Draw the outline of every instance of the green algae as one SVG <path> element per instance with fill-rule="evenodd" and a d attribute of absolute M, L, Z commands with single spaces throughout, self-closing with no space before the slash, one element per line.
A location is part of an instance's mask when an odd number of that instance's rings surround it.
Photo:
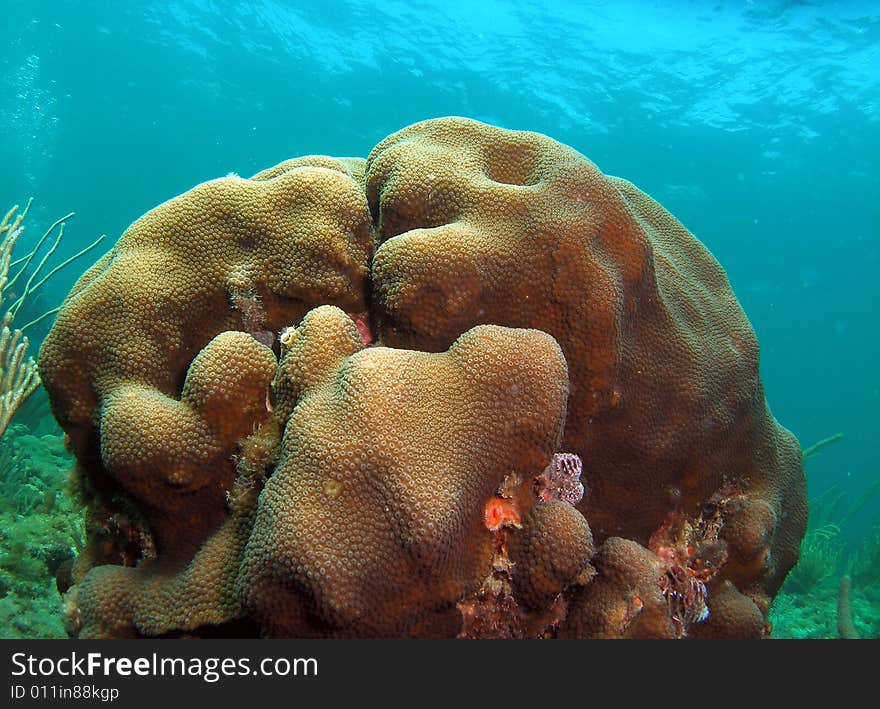
<path fill-rule="evenodd" d="M 65 450 L 61 433 L 34 436 L 24 426 L 13 425 L 0 440 L 0 639 L 66 637 L 61 596 L 56 587 L 55 574 L 60 566 L 75 555 L 84 543 L 83 509 L 69 491 L 67 482 L 73 459 Z"/>

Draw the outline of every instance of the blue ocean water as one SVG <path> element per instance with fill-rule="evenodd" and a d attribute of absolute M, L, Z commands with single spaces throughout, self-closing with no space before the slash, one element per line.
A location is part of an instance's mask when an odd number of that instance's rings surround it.
<path fill-rule="evenodd" d="M 835 485 L 855 501 L 880 476 L 878 299 L 880 289 L 880 5 L 869 0 L 738 1 L 622 0 L 614 2 L 463 0 L 420 1 L 310 0 L 140 0 L 136 2 L 5 0 L 0 65 L 0 204 L 35 198 L 33 222 L 43 224 L 76 209 L 62 248 L 66 256 L 105 232 L 111 242 L 141 213 L 201 181 L 233 172 L 246 176 L 294 155 L 318 153 L 365 156 L 381 138 L 410 123 L 434 116 L 463 115 L 510 128 L 539 131 L 578 149 L 607 173 L 624 176 L 655 197 L 705 243 L 725 268 L 761 342 L 761 371 L 772 412 L 806 445 L 837 431 L 845 438 L 807 462 L 811 497 Z M 855 543 L 880 520 L 880 494 L 850 521 L 844 533 Z M 83 269 L 76 265 L 53 283 L 59 300 Z"/>

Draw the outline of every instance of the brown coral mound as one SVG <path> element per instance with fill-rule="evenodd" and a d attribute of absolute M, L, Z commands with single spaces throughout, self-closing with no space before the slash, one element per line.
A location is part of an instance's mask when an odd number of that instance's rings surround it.
<path fill-rule="evenodd" d="M 586 520 L 574 507 L 559 499 L 535 503 L 523 520 L 521 532 L 512 536 L 510 556 L 514 564 L 512 578 L 516 594 L 526 606 L 535 609 L 547 608 L 561 592 L 567 588 L 586 567 L 594 553 L 592 535 Z"/>
<path fill-rule="evenodd" d="M 539 134 L 504 130 L 459 117 L 417 123 L 383 140 L 366 161 L 315 156 L 286 161 L 247 180 L 231 177 L 205 183 L 149 212 L 75 285 L 39 355 L 40 372 L 92 500 L 92 544 L 78 562 L 68 600 L 74 629 L 87 636 L 201 632 L 205 626 L 247 618 L 269 635 L 480 635 L 504 627 L 508 636 L 546 634 L 617 636 L 759 635 L 769 601 L 795 560 L 805 524 L 805 487 L 797 441 L 769 414 L 758 375 L 757 343 L 720 265 L 680 223 L 629 182 L 604 175 L 579 153 Z M 583 467 L 584 500 L 579 480 L 541 477 L 552 455 L 567 451 L 566 475 Z M 602 545 L 591 572 L 592 536 Z M 569 501 L 547 497 L 558 487 Z"/>
<path fill-rule="evenodd" d="M 225 494 L 232 484 L 234 447 L 266 414 L 266 393 L 275 368 L 270 333 L 300 318 L 315 304 L 333 303 L 350 310 L 363 310 L 371 242 L 369 215 L 360 188 L 341 161 L 302 158 L 277 175 L 259 175 L 251 180 L 229 177 L 207 182 L 160 206 L 131 225 L 111 251 L 78 280 L 41 349 L 39 362 L 55 415 L 70 438 L 71 448 L 100 491 L 120 488 L 137 500 L 157 535 L 160 553 L 190 554 L 225 517 Z"/>
<path fill-rule="evenodd" d="M 593 560 L 597 575 L 588 585 L 577 587 L 572 595 L 566 621 L 560 629 L 559 637 L 567 638 L 676 638 L 676 629 L 661 589 L 664 572 L 663 564 L 653 553 L 633 541 L 612 536 L 601 546 Z"/>
<path fill-rule="evenodd" d="M 67 594 L 65 600 L 70 634 L 84 638 L 125 638 L 186 633 L 214 625 L 226 624 L 241 617 L 240 595 L 236 582 L 243 550 L 252 526 L 256 490 L 244 490 L 231 506 L 229 517 L 219 530 L 209 537 L 189 562 L 183 563 L 168 557 L 144 559 L 134 568 L 112 564 L 96 566 Z"/>
<path fill-rule="evenodd" d="M 285 428 L 281 460 L 265 487 L 241 571 L 246 604 L 272 635 L 410 635 L 413 623 L 425 624 L 427 614 L 452 610 L 456 601 L 477 587 L 490 569 L 490 533 L 483 524 L 482 507 L 508 473 L 532 477 L 547 465 L 560 439 L 567 395 L 566 365 L 556 342 L 543 332 L 484 326 L 467 331 L 442 355 L 377 347 L 364 350 L 354 323 L 337 308 L 325 307 L 310 312 L 298 328 L 287 335 L 274 391 L 281 411 L 291 412 Z"/>
<path fill-rule="evenodd" d="M 373 151 L 367 163 L 367 192 L 380 243 L 373 261 L 374 308 L 386 343 L 429 350 L 446 347 L 459 333 L 479 323 L 538 328 L 556 337 L 570 366 L 571 392 L 563 447 L 583 457 L 589 495 L 580 506 L 598 539 L 619 535 L 645 543 L 671 509 L 693 514 L 728 481 L 737 481 L 744 496 L 759 502 L 774 519 L 761 518 L 763 563 L 755 566 L 748 582 L 765 605 L 795 561 L 806 518 L 805 488 L 798 444 L 770 415 L 758 376 L 758 349 L 754 334 L 731 290 L 724 271 L 697 239 L 655 201 L 624 180 L 606 176 L 577 152 L 540 134 L 503 130 L 465 119 L 446 119 L 415 124 L 385 139 Z M 730 533 L 732 552 L 756 559 L 753 538 Z"/>

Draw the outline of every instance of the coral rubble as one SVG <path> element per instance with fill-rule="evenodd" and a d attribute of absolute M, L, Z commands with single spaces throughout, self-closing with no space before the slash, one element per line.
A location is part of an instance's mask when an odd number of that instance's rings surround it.
<path fill-rule="evenodd" d="M 73 288 L 40 352 L 39 369 L 90 499 L 89 543 L 76 562 L 66 602 L 72 632 L 82 637 L 257 633 L 268 636 L 617 637 L 756 637 L 767 633 L 767 607 L 796 559 L 807 516 L 800 447 L 767 409 L 758 373 L 757 342 L 721 268 L 699 241 L 657 203 L 626 181 L 604 175 L 587 158 L 541 134 L 505 130 L 459 117 L 417 123 L 383 140 L 365 160 L 314 156 L 289 160 L 248 179 L 229 177 L 205 183 L 143 215 Z"/>

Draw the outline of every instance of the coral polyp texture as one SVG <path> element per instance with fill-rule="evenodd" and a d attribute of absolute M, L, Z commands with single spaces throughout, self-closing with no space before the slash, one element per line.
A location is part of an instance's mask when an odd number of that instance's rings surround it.
<path fill-rule="evenodd" d="M 40 373 L 72 452 L 90 513 L 90 542 L 73 566 L 65 600 L 71 633 L 83 637 L 257 634 L 272 637 L 757 637 L 768 634 L 767 607 L 796 558 L 806 522 L 805 485 L 798 442 L 770 415 L 759 379 L 757 341 L 719 263 L 673 216 L 627 181 L 605 175 L 581 154 L 541 134 L 506 130 L 461 117 L 419 122 L 381 141 L 367 159 L 310 156 L 286 161 L 249 179 L 229 177 L 205 183 L 143 215 L 73 288 L 39 354 Z"/>
<path fill-rule="evenodd" d="M 376 347 L 364 349 L 355 325 L 340 309 L 325 307 L 311 311 L 285 342 L 273 393 L 286 420 L 280 460 L 262 493 L 251 537 L 246 547 L 240 580 L 246 606 L 272 635 L 406 635 L 455 631 L 455 602 L 476 589 L 491 570 L 492 537 L 483 520 L 483 506 L 508 474 L 526 477 L 547 465 L 561 438 L 568 388 L 565 360 L 555 340 L 543 332 L 484 325 L 466 331 L 442 354 Z"/>

